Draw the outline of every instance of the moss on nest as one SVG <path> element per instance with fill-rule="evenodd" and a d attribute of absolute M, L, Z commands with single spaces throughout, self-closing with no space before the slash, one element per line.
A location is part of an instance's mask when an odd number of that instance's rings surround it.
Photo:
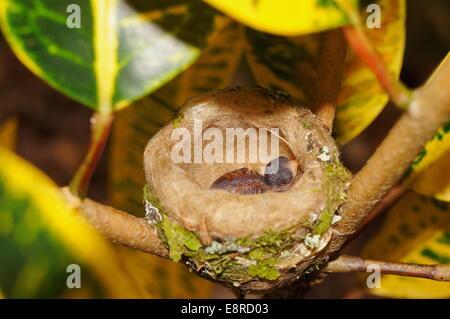
<path fill-rule="evenodd" d="M 296 226 L 283 232 L 277 232 L 269 230 L 263 235 L 255 238 L 248 236 L 236 239 L 230 238 L 220 241 L 213 241 L 210 246 L 203 246 L 196 233 L 187 230 L 167 215 L 164 208 L 147 184 L 144 188 L 144 199 L 147 205 L 151 205 L 161 217 L 158 222 L 151 223 L 157 230 L 162 241 L 168 249 L 170 258 L 177 262 L 182 261 L 195 271 L 215 280 L 231 283 L 237 287 L 246 282 L 259 279 L 275 280 L 281 275 L 279 266 L 284 258 L 291 256 L 290 250 L 305 238 L 296 236 Z"/>
<path fill-rule="evenodd" d="M 278 278 L 280 274 L 276 266 L 279 258 L 284 258 L 279 254 L 292 246 L 295 241 L 293 237 L 293 231 L 279 232 L 268 231 L 265 235 L 255 238 L 248 236 L 238 239 L 229 238 L 222 242 L 215 241 L 209 246 L 203 246 L 195 233 L 189 231 L 168 217 L 163 207 L 148 185 L 144 189 L 144 200 L 158 210 L 162 220 L 151 224 L 158 230 L 160 238 L 169 250 L 169 255 L 171 259 L 178 262 L 184 258 L 186 263 L 196 271 L 200 271 L 213 279 L 233 282 L 236 286 L 243 282 L 259 278 L 271 280 Z"/>
<path fill-rule="evenodd" d="M 314 229 L 314 233 L 319 234 L 323 234 L 330 226 L 336 211 L 340 204 L 344 200 L 346 195 L 345 190 L 347 181 L 349 181 L 351 177 L 351 173 L 341 164 L 337 158 L 333 161 L 331 161 L 326 165 L 325 174 L 325 179 L 327 194 L 324 208 Z"/>

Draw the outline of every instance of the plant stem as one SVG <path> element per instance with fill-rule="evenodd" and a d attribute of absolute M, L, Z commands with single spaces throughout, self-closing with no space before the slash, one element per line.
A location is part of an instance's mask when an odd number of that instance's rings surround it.
<path fill-rule="evenodd" d="M 328 264 L 326 268 L 324 268 L 324 272 L 331 273 L 367 272 L 369 266 L 376 265 L 379 267 L 381 273 L 386 274 L 390 274 L 404 276 L 424 278 L 440 281 L 450 281 L 450 265 L 426 265 L 406 263 L 379 261 L 366 259 L 346 255 L 342 255 L 337 259 Z"/>
<path fill-rule="evenodd" d="M 347 50 L 347 44 L 340 28 L 322 33 L 320 41 L 319 68 L 316 86 L 316 94 L 314 104 L 314 111 L 324 123 L 331 131 L 332 129 L 337 103 L 337 98 L 341 85 L 345 63 L 345 59 Z"/>
<path fill-rule="evenodd" d="M 87 154 L 83 160 L 72 180 L 70 183 L 70 189 L 73 194 L 81 198 L 86 196 L 90 180 L 94 172 L 99 159 L 103 151 L 109 136 L 113 119 L 113 115 L 110 113 L 105 114 L 101 113 L 95 113 L 91 119 L 91 135 L 91 142 Z"/>
<path fill-rule="evenodd" d="M 361 227 L 363 227 L 367 225 L 375 219 L 382 214 L 386 212 L 395 205 L 405 192 L 407 190 L 403 186 L 399 184 L 392 188 L 384 197 L 368 214 Z"/>
<path fill-rule="evenodd" d="M 138 218 L 129 214 L 109 206 L 104 205 L 89 199 L 81 199 L 75 196 L 67 188 L 63 188 L 62 192 L 65 198 L 70 205 L 75 208 L 86 218 L 89 223 L 113 242 L 117 243 L 165 258 L 169 256 L 168 251 L 161 242 L 155 229 L 150 227 L 146 219 L 142 218 Z"/>
<path fill-rule="evenodd" d="M 345 27 L 342 29 L 348 43 L 359 57 L 374 74 L 385 91 L 389 94 L 392 101 L 400 108 L 404 109 L 410 104 L 411 94 L 409 90 L 398 80 L 395 77 L 388 69 L 379 53 L 373 46 L 364 30 L 363 26 L 360 19 L 359 13 L 352 3 L 346 0 L 337 0 L 338 4 L 346 13 L 352 25 L 351 27 Z"/>
<path fill-rule="evenodd" d="M 364 230 L 364 228 L 374 220 L 381 215 L 385 213 L 393 206 L 394 206 L 406 191 L 406 188 L 399 184 L 398 184 L 389 191 L 383 198 L 374 208 L 370 210 L 366 218 L 362 222 L 358 229 L 350 236 L 345 243 L 345 245 L 358 236 L 359 233 Z"/>
<path fill-rule="evenodd" d="M 389 95 L 392 101 L 400 108 L 405 109 L 410 102 L 410 96 L 411 94 L 408 89 L 389 72 L 389 71 L 383 62 L 381 57 L 375 49 L 374 49 L 360 25 L 353 27 L 344 27 L 343 30 L 345 36 L 349 44 L 359 57 L 374 74 L 377 78 L 380 84 Z"/>
<path fill-rule="evenodd" d="M 330 251 L 337 251 L 351 234 L 360 228 L 368 213 L 402 177 L 417 155 L 434 135 L 439 128 L 447 122 L 450 116 L 450 61 L 448 58 L 439 68 L 425 86 L 415 91 L 410 106 L 395 125 L 364 167 L 355 176 L 348 189 L 348 197 L 341 207 L 342 220 L 335 225 L 336 235 L 330 247 Z"/>

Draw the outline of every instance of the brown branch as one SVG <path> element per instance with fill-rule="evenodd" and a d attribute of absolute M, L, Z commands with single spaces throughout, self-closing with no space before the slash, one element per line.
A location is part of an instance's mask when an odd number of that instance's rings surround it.
<path fill-rule="evenodd" d="M 337 98 L 341 85 L 345 63 L 345 59 L 347 50 L 347 44 L 340 28 L 322 33 L 320 41 L 319 66 L 316 88 L 316 94 L 314 104 L 314 111 L 330 130 L 331 132 L 332 128 L 337 104 Z"/>
<path fill-rule="evenodd" d="M 413 100 L 408 109 L 392 129 L 361 171 L 355 176 L 348 190 L 348 198 L 341 207 L 342 219 L 336 226 L 336 233 L 331 250 L 338 250 L 346 239 L 359 228 L 369 212 L 401 178 L 416 156 L 441 126 L 447 122 L 450 117 L 450 59 L 447 59 L 423 88 L 414 91 Z"/>
<path fill-rule="evenodd" d="M 155 229 L 150 226 L 145 218 L 138 218 L 129 214 L 109 206 L 104 205 L 89 199 L 85 199 L 81 200 L 72 194 L 67 188 L 63 188 L 62 191 L 66 199 L 72 207 L 77 208 L 91 225 L 103 234 L 110 240 L 117 243 L 149 253 L 162 257 L 168 258 L 168 250 L 164 247 L 159 238 Z"/>
<path fill-rule="evenodd" d="M 388 210 L 393 207 L 405 192 L 406 188 L 399 184 L 398 184 L 389 191 L 383 198 L 374 208 L 370 210 L 366 218 L 362 222 L 361 226 L 352 234 L 347 239 L 344 245 L 346 245 L 359 235 L 359 233 L 365 229 L 365 227 L 382 214 L 387 213 Z"/>
<path fill-rule="evenodd" d="M 404 193 L 405 193 L 406 189 L 402 185 L 398 184 L 391 189 L 383 198 L 368 214 L 361 227 L 363 227 L 367 225 L 379 216 L 387 211 L 394 206 Z"/>
<path fill-rule="evenodd" d="M 362 272 L 366 272 L 369 266 L 376 265 L 379 267 L 381 273 L 386 274 L 390 274 L 403 276 L 416 277 L 436 280 L 439 281 L 450 281 L 450 265 L 426 265 L 407 263 L 379 261 L 366 259 L 346 255 L 342 255 L 337 259 L 330 263 L 324 268 L 324 272 L 329 273 L 339 273 Z"/>

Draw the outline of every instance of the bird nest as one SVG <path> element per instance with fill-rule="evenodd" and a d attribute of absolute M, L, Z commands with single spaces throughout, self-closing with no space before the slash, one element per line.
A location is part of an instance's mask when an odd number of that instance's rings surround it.
<path fill-rule="evenodd" d="M 178 118 L 167 125 L 150 140 L 144 154 L 144 162 L 146 177 L 145 199 L 148 220 L 157 229 L 173 260 L 182 261 L 201 275 L 247 291 L 264 292 L 292 280 L 316 267 L 314 260 L 331 240 L 332 224 L 340 220 L 336 212 L 345 195 L 345 187 L 351 176 L 339 161 L 339 152 L 328 130 L 316 116 L 284 94 L 255 87 L 214 91 L 189 101 L 184 105 Z M 266 133 L 266 147 L 276 146 L 276 152 L 266 152 L 265 156 L 253 156 L 255 152 L 251 131 L 257 132 L 258 149 L 262 149 L 261 142 Z M 239 129 L 248 134 L 239 142 L 237 137 L 229 138 L 230 129 Z M 278 170 L 267 173 L 274 160 L 278 161 Z"/>

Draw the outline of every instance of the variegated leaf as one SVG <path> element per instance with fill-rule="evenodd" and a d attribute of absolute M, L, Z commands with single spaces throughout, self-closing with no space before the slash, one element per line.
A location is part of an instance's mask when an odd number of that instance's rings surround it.
<path fill-rule="evenodd" d="M 197 58 L 209 35 L 214 28 L 215 11 L 199 0 L 155 1 L 129 0 L 81 0 L 74 3 L 70 0 L 42 0 L 38 1 L 20 0 L 0 0 L 0 14 L 3 31 L 14 52 L 23 63 L 37 75 L 57 89 L 84 104 L 100 112 L 107 113 L 125 107 L 135 100 L 160 87 L 179 73 Z"/>
<path fill-rule="evenodd" d="M 208 3 L 233 18 L 257 30 L 274 34 L 289 36 L 305 34 L 316 32 L 341 26 L 348 23 L 348 19 L 344 13 L 333 0 L 225 0 L 204 0 Z M 356 4 L 358 0 L 349 0 Z"/>
<path fill-rule="evenodd" d="M 110 175 L 110 192 L 112 203 L 116 206 L 140 216 L 144 215 L 143 198 L 143 189 L 145 181 L 142 160 L 142 155 L 148 141 L 162 126 L 175 118 L 178 108 L 186 99 L 200 94 L 206 91 L 227 86 L 232 77 L 241 57 L 241 35 L 237 24 L 228 19 L 224 19 L 221 24 L 221 28 L 211 38 L 210 43 L 200 57 L 189 69 L 160 89 L 147 97 L 136 102 L 127 109 L 118 113 L 113 134 Z M 153 273 L 160 290 L 160 297 L 175 296 L 179 298 L 207 297 L 211 288 L 211 284 L 188 272 L 183 265 L 148 255 L 142 257 L 142 262 L 149 265 L 144 271 Z"/>
<path fill-rule="evenodd" d="M 247 41 L 247 57 L 256 80 L 260 85 L 285 91 L 308 107 L 313 103 L 318 76 L 319 36 L 313 35 L 298 37 L 283 37 L 266 34 L 247 29 L 245 33 Z M 374 75 L 352 51 L 348 50 L 342 85 L 338 98 L 338 103 L 334 128 L 334 134 L 339 144 L 344 144 L 356 136 L 368 126 L 380 113 L 388 101 L 388 96 L 383 90 Z M 379 0 L 371 2 L 379 5 L 381 9 L 381 28 L 366 29 L 367 34 L 375 47 L 383 58 L 390 71 L 398 77 L 402 64 L 405 40 L 405 0 Z M 364 21 L 368 16 L 363 5 L 361 14 Z"/>
<path fill-rule="evenodd" d="M 381 260 L 394 261 L 422 264 L 450 264 L 450 207 L 447 203 L 412 192 L 408 192 L 390 211 L 380 232 L 368 243 L 363 252 L 364 257 Z M 450 298 L 450 283 L 434 281 L 427 279 L 386 275 L 382 275 L 380 282 L 381 288 L 367 289 L 371 294 L 400 298 Z"/>

